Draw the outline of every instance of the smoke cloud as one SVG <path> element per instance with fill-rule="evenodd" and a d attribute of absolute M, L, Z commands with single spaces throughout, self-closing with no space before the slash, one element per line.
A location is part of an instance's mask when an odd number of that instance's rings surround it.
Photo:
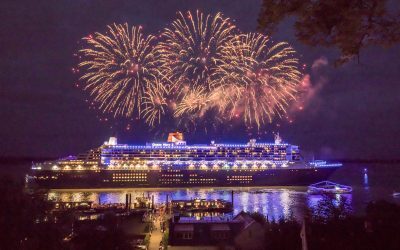
<path fill-rule="evenodd" d="M 326 69 L 329 63 L 326 57 L 322 56 L 314 61 L 311 66 L 311 71 L 309 74 L 305 74 L 301 82 L 300 97 L 292 106 L 289 113 L 289 117 L 295 116 L 296 113 L 307 109 L 308 112 L 315 112 L 318 108 L 318 101 L 319 103 L 318 95 L 328 81 L 326 74 Z"/>

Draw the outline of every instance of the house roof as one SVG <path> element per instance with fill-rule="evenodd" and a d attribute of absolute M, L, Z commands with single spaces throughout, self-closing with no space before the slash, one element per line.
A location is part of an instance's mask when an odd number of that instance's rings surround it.
<path fill-rule="evenodd" d="M 179 232 L 189 232 L 194 231 L 194 226 L 191 224 L 177 224 L 174 229 L 174 231 Z"/>
<path fill-rule="evenodd" d="M 240 220 L 222 220 L 219 218 L 218 220 L 214 220 L 214 216 L 213 219 L 207 220 L 208 219 L 197 220 L 193 220 L 187 219 L 171 221 L 170 226 L 169 242 L 171 245 L 190 246 L 194 246 L 217 245 L 222 242 L 225 242 L 229 245 L 234 243 L 234 239 L 240 232 L 244 227 L 244 222 Z M 192 233 L 193 235 L 188 239 L 183 237 L 182 233 Z M 219 238 L 220 232 L 223 232 L 227 238 L 223 239 Z"/>
<path fill-rule="evenodd" d="M 246 213 L 244 213 L 243 211 L 239 213 L 233 220 L 237 221 L 241 221 L 244 222 L 244 226 L 245 228 L 251 224 L 255 222 L 255 220 L 250 216 Z"/>
<path fill-rule="evenodd" d="M 203 217 L 199 220 L 195 218 L 191 217 L 180 217 L 178 223 L 181 224 L 186 223 L 197 224 L 206 223 L 204 224 L 217 223 L 227 223 L 225 222 L 235 223 L 235 221 L 234 221 L 219 217 Z"/>
<path fill-rule="evenodd" d="M 229 231 L 230 229 L 230 227 L 226 224 L 213 224 L 210 229 L 212 230 L 210 231 Z"/>

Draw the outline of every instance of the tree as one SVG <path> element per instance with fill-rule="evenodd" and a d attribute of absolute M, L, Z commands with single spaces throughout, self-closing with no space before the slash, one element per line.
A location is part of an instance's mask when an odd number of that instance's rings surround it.
<path fill-rule="evenodd" d="M 346 198 L 341 196 L 337 201 L 336 196 L 332 195 L 323 195 L 322 199 L 320 200 L 315 208 L 312 208 L 312 214 L 314 218 L 313 219 L 317 221 L 321 221 L 325 222 L 330 221 L 336 221 L 345 219 L 351 212 L 351 207 Z"/>
<path fill-rule="evenodd" d="M 315 46 L 336 47 L 341 51 L 341 56 L 336 60 L 336 65 L 342 64 L 354 58 L 359 61 L 360 50 L 370 45 L 375 45 L 387 47 L 392 45 L 400 41 L 400 11 L 390 9 L 387 5 L 387 0 L 263 0 L 261 9 L 258 20 L 258 28 L 261 32 L 265 32 L 270 35 L 276 30 L 278 24 L 288 16 L 295 16 L 295 22 L 294 26 L 297 39 L 307 45 Z"/>
<path fill-rule="evenodd" d="M 169 236 L 169 229 L 168 226 L 164 232 L 162 240 L 162 242 L 164 249 L 167 249 L 168 248 Z"/>
<path fill-rule="evenodd" d="M 370 230 L 368 236 L 372 244 L 382 249 L 398 249 L 400 242 L 399 236 L 400 226 L 400 206 L 396 204 L 381 200 L 382 201 L 371 202 L 367 205 L 366 212 L 366 222 L 370 223 Z"/>
<path fill-rule="evenodd" d="M 49 213 L 51 208 L 51 204 L 45 201 L 43 193 L 39 192 L 28 193 L 24 188 L 23 183 L 15 180 L 10 177 L 0 177 L 0 192 L 2 195 L 2 200 L 0 203 L 0 239 L 1 249 L 53 249 L 60 248 L 61 240 L 61 235 L 56 225 L 52 221 L 52 217 Z"/>
<path fill-rule="evenodd" d="M 249 216 L 257 222 L 261 224 L 261 225 L 265 225 L 267 222 L 267 218 L 262 214 L 258 212 L 251 212 L 253 213 L 249 213 Z"/>
<path fill-rule="evenodd" d="M 293 218 L 286 219 L 282 218 L 277 221 L 266 221 L 265 230 L 266 234 L 265 237 L 266 249 L 275 250 L 273 249 L 286 250 L 292 250 L 301 249 L 301 241 L 299 232 L 300 232 L 301 225 Z"/>

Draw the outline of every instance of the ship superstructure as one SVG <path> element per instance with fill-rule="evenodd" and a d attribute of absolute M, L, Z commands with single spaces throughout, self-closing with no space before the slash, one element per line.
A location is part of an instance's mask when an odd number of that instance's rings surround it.
<path fill-rule="evenodd" d="M 212 186 L 297 185 L 305 185 L 325 179 L 336 169 L 342 165 L 338 163 L 329 164 L 324 161 L 315 161 L 307 163 L 301 158 L 298 146 L 284 143 L 277 133 L 274 143 L 258 143 L 255 139 L 243 144 L 229 144 L 212 142 L 207 145 L 187 145 L 181 133 L 177 132 L 169 135 L 167 142 L 155 143 L 148 143 L 144 145 L 138 145 L 118 144 L 117 139 L 112 137 L 100 147 L 89 151 L 76 157 L 71 156 L 54 161 L 39 163 L 32 166 L 32 180 L 42 186 L 53 187 L 157 187 L 172 186 L 176 187 L 195 186 Z"/>

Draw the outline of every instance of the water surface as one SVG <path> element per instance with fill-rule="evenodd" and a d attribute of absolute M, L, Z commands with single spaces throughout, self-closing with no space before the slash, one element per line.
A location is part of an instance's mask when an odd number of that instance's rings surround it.
<path fill-rule="evenodd" d="M 126 194 L 132 194 L 133 198 L 140 196 L 154 196 L 155 204 L 159 205 L 166 202 L 167 196 L 171 199 L 175 200 L 200 198 L 205 199 L 222 199 L 231 201 L 231 192 L 234 192 L 233 198 L 234 209 L 233 214 L 237 214 L 241 211 L 252 212 L 259 212 L 271 219 L 288 218 L 293 215 L 296 219 L 301 219 L 306 208 L 313 208 L 324 198 L 320 195 L 308 195 L 306 187 L 260 187 L 226 188 L 166 188 L 116 189 L 68 190 L 50 190 L 48 194 L 49 199 L 64 201 L 91 201 L 95 203 L 124 203 Z M 362 213 L 367 203 L 376 200 L 385 200 L 398 203 L 400 204 L 400 199 L 393 196 L 394 191 L 400 192 L 400 166 L 395 164 L 391 165 L 379 164 L 346 164 L 341 169 L 337 171 L 331 176 L 330 180 L 343 184 L 352 186 L 354 191 L 350 194 L 336 195 L 332 198 L 338 202 L 343 199 L 349 206 L 354 214 L 358 214 Z"/>

